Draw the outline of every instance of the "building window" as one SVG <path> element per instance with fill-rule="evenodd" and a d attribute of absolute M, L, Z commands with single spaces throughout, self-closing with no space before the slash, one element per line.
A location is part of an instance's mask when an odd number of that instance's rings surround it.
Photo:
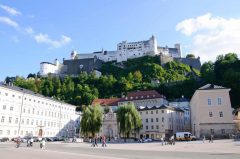
<path fill-rule="evenodd" d="M 146 118 L 146 122 L 148 123 L 148 118 Z"/>
<path fill-rule="evenodd" d="M 156 122 L 159 122 L 159 120 L 160 119 L 156 118 Z"/>
<path fill-rule="evenodd" d="M 146 114 L 148 114 L 148 111 L 146 111 Z"/>
<path fill-rule="evenodd" d="M 13 106 L 11 106 L 10 109 L 10 111 L 13 111 Z"/>
<path fill-rule="evenodd" d="M 209 117 L 212 117 L 213 116 L 212 112 L 209 112 Z"/>
<path fill-rule="evenodd" d="M 142 112 L 139 113 L 142 115 Z"/>
<path fill-rule="evenodd" d="M 12 119 L 12 117 L 9 117 L 9 123 L 11 123 Z"/>
<path fill-rule="evenodd" d="M 222 103 L 222 101 L 221 97 L 218 97 L 218 105 L 221 105 Z"/>
<path fill-rule="evenodd" d="M 1 121 L 3 124 L 4 122 L 5 116 L 2 116 Z"/>
<path fill-rule="evenodd" d="M 160 111 L 163 113 L 164 113 L 164 110 Z"/>
<path fill-rule="evenodd" d="M 158 114 L 158 110 L 156 110 L 156 114 Z"/>
<path fill-rule="evenodd" d="M 225 129 L 221 129 L 222 134 L 225 134 Z"/>
<path fill-rule="evenodd" d="M 153 114 L 153 111 L 151 111 L 151 114 Z"/>
<path fill-rule="evenodd" d="M 18 124 L 18 118 L 15 119 L 15 124 Z"/>
<path fill-rule="evenodd" d="M 3 134 L 3 130 L 0 130 L 0 135 L 2 135 Z"/>
<path fill-rule="evenodd" d="M 3 105 L 3 110 L 6 110 L 6 105 Z"/>
<path fill-rule="evenodd" d="M 5 93 L 5 96 L 8 96 L 8 93 Z"/>
<path fill-rule="evenodd" d="M 148 130 L 148 126 L 146 126 L 146 130 Z"/>
<path fill-rule="evenodd" d="M 159 129 L 159 125 L 156 125 L 156 129 Z"/>
<path fill-rule="evenodd" d="M 164 117 L 162 117 L 162 122 L 164 122 Z"/>
<path fill-rule="evenodd" d="M 7 130 L 7 135 L 10 135 L 10 130 Z"/>
<path fill-rule="evenodd" d="M 153 122 L 153 118 L 151 118 L 151 122 Z"/>
<path fill-rule="evenodd" d="M 154 129 L 154 126 L 152 124 L 151 129 Z"/>
<path fill-rule="evenodd" d="M 220 117 L 223 117 L 223 112 L 219 112 Z"/>
<path fill-rule="evenodd" d="M 22 119 L 21 123 L 24 124 L 24 119 Z"/>
<path fill-rule="evenodd" d="M 208 105 L 211 105 L 212 103 L 210 98 L 208 98 Z"/>

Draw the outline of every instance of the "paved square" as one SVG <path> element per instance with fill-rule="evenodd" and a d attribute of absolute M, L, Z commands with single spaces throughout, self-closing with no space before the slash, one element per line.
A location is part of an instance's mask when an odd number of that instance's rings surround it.
<path fill-rule="evenodd" d="M 146 143 L 118 143 L 108 144 L 107 147 L 101 147 L 100 143 L 97 147 L 93 147 L 88 143 L 62 143 L 58 142 L 46 144 L 46 150 L 41 150 L 39 147 L 39 143 L 34 143 L 34 147 L 26 147 L 25 143 L 22 144 L 20 148 L 15 148 L 15 143 L 0 143 L 0 150 L 1 158 L 6 159 L 44 159 L 52 158 L 65 159 L 134 159 L 166 159 L 164 158 L 173 159 L 193 159 L 225 159 L 229 158 L 234 159 L 239 159 L 240 155 L 240 142 L 234 142 L 231 140 L 219 140 L 212 143 L 207 143 L 209 142 L 202 143 L 202 141 L 186 142 L 177 142 L 176 145 L 166 145 L 162 146 L 160 142 Z"/>

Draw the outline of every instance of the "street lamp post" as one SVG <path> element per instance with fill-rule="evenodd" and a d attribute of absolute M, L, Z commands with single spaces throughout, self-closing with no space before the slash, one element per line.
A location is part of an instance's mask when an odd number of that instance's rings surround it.
<path fill-rule="evenodd" d="M 194 122 L 194 135 L 196 135 L 195 126 L 196 124 Z"/>

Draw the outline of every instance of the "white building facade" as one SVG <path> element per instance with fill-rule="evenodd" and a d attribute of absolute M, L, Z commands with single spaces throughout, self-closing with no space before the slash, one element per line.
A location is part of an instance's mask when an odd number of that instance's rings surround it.
<path fill-rule="evenodd" d="M 181 52 L 181 48 L 180 44 L 175 44 L 174 48 L 164 47 L 159 47 L 157 43 L 157 39 L 153 36 L 147 40 L 134 42 L 130 42 L 124 41 L 120 43 L 117 44 L 117 50 L 111 51 L 105 51 L 102 49 L 101 51 L 90 53 L 82 53 L 78 54 L 76 51 L 72 51 L 70 57 L 71 60 L 80 59 L 89 59 L 96 58 L 105 62 L 115 61 L 120 62 L 127 61 L 128 59 L 132 59 L 145 56 L 153 56 L 163 54 L 168 56 L 181 58 L 182 54 Z M 57 61 L 56 60 L 54 64 L 47 62 L 42 62 L 40 65 L 40 75 L 45 76 L 49 73 L 56 74 L 60 74 L 62 64 L 61 64 Z"/>
<path fill-rule="evenodd" d="M 75 135 L 75 131 L 80 128 L 78 128 L 75 121 L 79 121 L 79 115 L 76 114 L 75 110 L 75 106 L 55 100 L 51 98 L 45 97 L 41 95 L 28 90 L 13 86 L 8 86 L 1 84 L 0 87 L 0 137 L 7 137 L 11 138 L 19 136 L 23 137 L 26 136 L 51 137 L 59 136 L 66 137 L 71 137 Z"/>
<path fill-rule="evenodd" d="M 183 131 L 184 127 L 184 112 L 180 109 L 176 109 L 172 107 L 170 107 L 166 105 L 161 105 L 163 106 L 143 107 L 139 107 L 138 110 L 141 116 L 142 120 L 143 127 L 140 130 L 140 138 L 151 138 L 156 140 L 160 140 L 161 137 L 165 137 L 168 138 L 172 136 L 174 134 L 179 131 Z"/>

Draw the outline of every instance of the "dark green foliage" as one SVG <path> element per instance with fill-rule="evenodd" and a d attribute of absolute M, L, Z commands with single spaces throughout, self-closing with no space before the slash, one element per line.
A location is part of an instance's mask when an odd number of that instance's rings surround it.
<path fill-rule="evenodd" d="M 204 63 L 201 68 L 201 75 L 205 82 L 207 83 L 211 83 L 223 86 L 229 88 L 231 88 L 230 95 L 232 107 L 236 108 L 239 107 L 240 103 L 239 98 L 240 100 L 240 61 L 235 53 L 229 53 L 225 55 L 219 55 L 214 63 L 210 62 Z"/>
<path fill-rule="evenodd" d="M 83 113 L 81 121 L 81 126 L 80 124 L 81 130 L 80 128 L 82 135 L 84 135 L 85 137 L 90 136 L 95 137 L 95 134 L 99 132 L 102 125 L 103 116 L 103 112 L 100 106 L 84 106 L 83 109 Z"/>
<path fill-rule="evenodd" d="M 139 130 L 142 126 L 142 120 L 140 115 L 134 105 L 132 105 L 128 104 L 130 105 L 125 105 L 118 108 L 117 113 L 117 120 L 120 132 L 120 136 L 122 134 L 126 139 L 126 137 L 128 138 L 131 132 L 134 132 L 139 131 Z"/>
<path fill-rule="evenodd" d="M 77 77 L 71 77 L 67 76 L 63 78 L 49 76 L 40 78 L 34 74 L 29 74 L 27 79 L 20 77 L 7 77 L 5 81 L 8 83 L 14 82 L 15 85 L 22 87 L 47 96 L 53 97 L 78 106 L 86 105 L 90 105 L 95 98 L 101 98 L 120 97 L 130 91 L 155 89 L 160 93 L 165 95 L 169 99 L 178 98 L 183 95 L 190 99 L 196 89 L 205 84 L 210 83 L 220 85 L 226 87 L 231 88 L 230 94 L 232 106 L 236 108 L 240 105 L 240 61 L 235 53 L 229 53 L 224 56 L 222 55 L 218 56 L 216 62 L 207 62 L 202 65 L 201 70 L 201 75 L 198 70 L 189 68 L 191 67 L 182 63 L 173 61 L 168 63 L 163 67 L 160 64 L 159 57 L 155 57 L 147 56 L 129 60 L 126 62 L 119 63 L 113 62 L 104 63 L 100 71 L 104 74 L 99 78 L 93 73 L 88 75 L 87 73 L 83 72 Z M 152 79 L 157 80 L 161 83 L 156 85 L 151 84 Z M 81 110 L 81 106 L 77 109 Z"/>
<path fill-rule="evenodd" d="M 195 58 L 195 55 L 193 54 L 188 54 L 187 53 L 186 58 Z"/>

